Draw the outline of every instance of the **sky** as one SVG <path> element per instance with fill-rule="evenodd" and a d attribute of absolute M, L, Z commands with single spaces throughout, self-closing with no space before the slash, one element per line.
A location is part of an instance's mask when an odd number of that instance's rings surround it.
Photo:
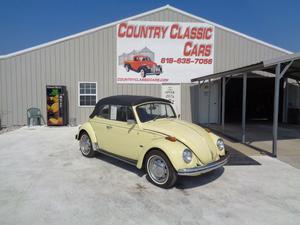
<path fill-rule="evenodd" d="M 0 55 L 3 55 L 44 43 L 89 29 L 109 23 L 163 6 L 167 4 L 235 30 L 277 46 L 295 52 L 300 52 L 300 0 L 295 0 L 220 0 L 216 1 L 212 0 L 172 0 L 167 1 L 163 0 L 122 0 L 122 1 L 110 0 L 106 1 L 94 0 L 0 0 Z"/>

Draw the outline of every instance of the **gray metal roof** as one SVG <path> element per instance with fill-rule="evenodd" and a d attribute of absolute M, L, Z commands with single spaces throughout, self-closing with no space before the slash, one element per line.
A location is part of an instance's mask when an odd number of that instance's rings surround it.
<path fill-rule="evenodd" d="M 296 80 L 300 80 L 300 52 L 293 54 L 287 55 L 277 58 L 262 61 L 255 64 L 253 64 L 226 71 L 208 75 L 196 78 L 191 79 L 192 82 L 205 80 L 218 78 L 230 76 L 236 76 L 245 73 L 249 73 L 255 71 L 261 71 L 268 72 L 274 74 L 275 74 L 276 66 L 279 64 L 286 65 L 292 62 L 292 63 L 285 73 L 284 77 L 286 77 L 291 78 Z"/>

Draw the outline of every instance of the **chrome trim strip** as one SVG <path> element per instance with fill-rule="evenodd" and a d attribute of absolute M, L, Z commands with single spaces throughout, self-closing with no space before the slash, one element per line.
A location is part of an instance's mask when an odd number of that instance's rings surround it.
<path fill-rule="evenodd" d="M 226 151 L 225 156 L 221 156 L 219 160 L 216 161 L 203 166 L 195 167 L 191 168 L 179 169 L 178 171 L 178 175 L 183 176 L 194 176 L 198 175 L 214 170 L 227 164 L 230 158 L 230 154 L 227 152 Z"/>

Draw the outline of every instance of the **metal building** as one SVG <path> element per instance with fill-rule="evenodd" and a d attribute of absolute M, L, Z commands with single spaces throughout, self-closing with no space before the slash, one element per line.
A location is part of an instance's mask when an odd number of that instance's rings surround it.
<path fill-rule="evenodd" d="M 214 73 L 225 71 L 280 56 L 290 54 L 291 52 L 256 39 L 207 20 L 168 5 L 163 7 L 128 18 L 47 43 L 0 57 L 0 115 L 2 126 L 21 125 L 26 124 L 26 110 L 33 106 L 41 109 L 45 118 L 46 113 L 46 85 L 65 85 L 68 91 L 69 111 L 69 119 L 76 119 L 77 123 L 81 123 L 87 119 L 94 107 L 80 106 L 79 101 L 80 82 L 96 83 L 96 95 L 97 100 L 108 95 L 125 94 L 161 96 L 161 84 L 117 84 L 116 79 L 117 52 L 116 35 L 116 28 L 119 23 L 125 21 L 135 21 L 196 22 L 202 22 L 213 25 L 215 29 L 214 48 Z M 220 90 L 221 86 L 217 81 L 211 86 L 212 96 L 206 96 L 206 85 L 200 90 L 197 83 L 181 83 L 181 117 L 186 120 L 197 122 L 220 122 Z M 211 109 L 207 109 L 208 101 L 212 102 Z"/>

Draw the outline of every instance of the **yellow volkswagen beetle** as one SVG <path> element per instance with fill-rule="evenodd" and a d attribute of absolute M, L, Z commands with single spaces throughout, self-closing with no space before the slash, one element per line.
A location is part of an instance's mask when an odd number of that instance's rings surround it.
<path fill-rule="evenodd" d="M 80 149 L 84 157 L 92 157 L 96 151 L 114 157 L 131 164 L 140 169 L 145 169 L 151 181 L 156 185 L 160 187 L 167 188 L 172 187 L 176 182 L 178 176 L 196 176 L 201 174 L 221 167 L 228 162 L 229 156 L 225 149 L 223 140 L 200 126 L 178 119 L 172 106 L 169 100 L 160 98 L 145 96 L 139 96 L 121 95 L 119 96 L 113 96 L 101 99 L 96 105 L 94 110 L 90 116 L 89 121 L 80 126 L 76 139 L 79 140 Z"/>

